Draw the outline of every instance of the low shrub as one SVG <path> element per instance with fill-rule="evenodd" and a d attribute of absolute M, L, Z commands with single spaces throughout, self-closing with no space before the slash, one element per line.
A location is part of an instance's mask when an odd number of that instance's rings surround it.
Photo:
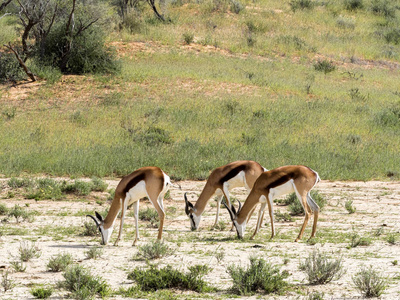
<path fill-rule="evenodd" d="M 335 71 L 336 67 L 330 62 L 326 60 L 321 60 L 323 61 L 318 61 L 315 63 L 314 64 L 314 69 L 317 71 L 323 72 L 325 74 Z"/>
<path fill-rule="evenodd" d="M 392 245 L 396 244 L 396 238 L 397 240 L 396 234 L 392 233 L 389 233 L 386 240 L 387 240 L 388 243 Z"/>
<path fill-rule="evenodd" d="M 135 281 L 142 291 L 155 291 L 161 289 L 171 289 L 171 288 L 183 290 L 192 290 L 198 292 L 209 292 L 215 290 L 205 282 L 202 278 L 205 275 L 210 271 L 209 267 L 205 265 L 196 265 L 189 268 L 189 272 L 185 274 L 173 268 L 169 265 L 160 269 L 154 265 L 150 265 L 150 268 L 146 270 L 139 268 L 134 269 L 128 276 L 128 279 Z"/>
<path fill-rule="evenodd" d="M 300 9 L 300 10 L 309 9 L 313 9 L 315 5 L 315 2 L 311 0 L 291 0 L 289 3 L 290 6 L 292 11 L 295 12 Z"/>
<path fill-rule="evenodd" d="M 95 247 L 91 248 L 85 252 L 87 260 L 88 259 L 95 259 L 100 258 L 103 253 L 103 249 L 99 247 Z"/>
<path fill-rule="evenodd" d="M 145 208 L 147 209 L 141 210 L 139 212 L 139 219 L 143 221 L 149 221 L 150 223 L 150 227 L 157 228 L 159 219 L 158 214 L 156 210 L 149 207 Z"/>
<path fill-rule="evenodd" d="M 371 238 L 365 237 L 363 237 L 356 233 L 353 233 L 350 237 L 350 243 L 348 247 L 346 248 L 354 248 L 358 246 L 368 246 L 372 244 L 372 242 Z"/>
<path fill-rule="evenodd" d="M 25 272 L 26 268 L 26 267 L 21 260 L 14 260 L 10 262 L 11 267 L 15 270 L 13 271 L 20 272 Z"/>
<path fill-rule="evenodd" d="M 31 290 L 31 293 L 35 298 L 40 299 L 45 299 L 49 298 L 52 294 L 53 292 L 53 288 L 51 287 L 36 287 Z"/>
<path fill-rule="evenodd" d="M 69 183 L 63 182 L 61 190 L 65 193 L 72 193 L 80 196 L 84 196 L 89 195 L 92 190 L 93 186 L 94 185 L 90 182 L 86 182 L 81 180 L 75 180 L 74 183 Z"/>
<path fill-rule="evenodd" d="M 103 179 L 97 177 L 93 177 L 91 180 L 92 185 L 91 190 L 94 191 L 103 192 L 107 190 L 108 186 L 108 184 L 102 180 Z"/>
<path fill-rule="evenodd" d="M 9 211 L 8 207 L 4 204 L 2 203 L 0 203 L 0 215 L 7 215 Z"/>
<path fill-rule="evenodd" d="M 18 250 L 20 261 L 27 262 L 34 258 L 39 258 L 41 255 L 41 251 L 39 247 L 34 243 L 27 242 L 21 241 Z"/>
<path fill-rule="evenodd" d="M 32 180 L 28 178 L 21 178 L 11 177 L 7 182 L 8 186 L 12 188 L 19 188 L 26 187 L 24 188 L 32 187 L 34 184 L 33 180 Z"/>
<path fill-rule="evenodd" d="M 34 186 L 33 188 L 29 188 L 28 193 L 24 196 L 28 199 L 34 199 L 38 201 L 40 200 L 47 199 L 57 200 L 62 198 L 62 192 L 60 183 L 53 179 L 49 178 L 40 178 L 35 181 Z"/>
<path fill-rule="evenodd" d="M 138 251 L 137 255 L 139 258 L 148 259 L 156 259 L 168 256 L 172 254 L 173 250 L 167 245 L 162 242 L 156 241 L 138 247 Z"/>
<path fill-rule="evenodd" d="M 6 291 L 10 290 L 15 287 L 16 283 L 15 285 L 14 279 L 13 281 L 9 276 L 9 271 L 4 271 L 2 275 L 1 285 L 3 288 L 4 292 L 8 292 Z"/>
<path fill-rule="evenodd" d="M 28 220 L 30 220 L 31 216 L 28 211 L 24 208 L 16 204 L 13 208 L 9 210 L 8 215 L 9 217 L 13 217 L 15 218 L 17 223 L 21 222 L 21 218 L 23 221 Z"/>
<path fill-rule="evenodd" d="M 325 284 L 333 280 L 339 279 L 345 272 L 343 269 L 342 257 L 335 259 L 329 259 L 325 253 L 322 253 L 318 250 L 314 250 L 304 262 L 300 263 L 299 269 L 305 272 L 308 280 L 310 284 Z"/>
<path fill-rule="evenodd" d="M 284 279 L 288 278 L 288 273 L 285 271 L 281 272 L 278 266 L 274 266 L 263 259 L 259 259 L 255 257 L 250 257 L 250 264 L 247 269 L 239 266 L 232 265 L 228 266 L 227 271 L 233 281 L 233 285 L 231 288 L 232 292 L 239 295 L 248 295 L 253 294 L 259 291 L 262 291 L 267 294 L 272 293 L 279 293 L 283 291 L 287 288 L 288 284 Z"/>
<path fill-rule="evenodd" d="M 0 52 L 0 83 L 3 83 L 8 81 L 15 82 L 22 80 L 22 79 L 26 78 L 26 75 L 23 70 L 20 66 L 14 54 L 8 53 Z"/>
<path fill-rule="evenodd" d="M 364 6 L 363 0 L 344 0 L 344 5 L 345 9 L 351 11 L 355 11 L 363 8 Z"/>
<path fill-rule="evenodd" d="M 348 214 L 352 214 L 356 212 L 356 208 L 353 205 L 353 200 L 347 200 L 345 203 L 345 209 L 350 213 Z"/>
<path fill-rule="evenodd" d="M 101 278 L 92 276 L 88 270 L 81 266 L 77 265 L 72 265 L 66 269 L 66 271 L 62 274 L 65 280 L 59 283 L 59 286 L 71 292 L 73 298 L 80 299 L 86 299 L 93 298 L 97 295 L 103 298 L 111 294 L 111 290 L 108 284 L 103 280 Z"/>
<path fill-rule="evenodd" d="M 97 225 L 92 221 L 85 221 L 84 224 L 84 230 L 82 234 L 82 235 L 87 236 L 95 236 L 99 233 Z"/>
<path fill-rule="evenodd" d="M 183 40 L 186 45 L 190 45 L 193 41 L 194 39 L 194 35 L 195 34 L 191 33 L 185 32 L 187 33 L 183 33 Z"/>
<path fill-rule="evenodd" d="M 379 272 L 375 270 L 370 266 L 369 268 L 363 267 L 352 277 L 353 282 L 356 287 L 364 296 L 368 298 L 381 296 L 384 291 L 387 287 L 387 280 Z"/>
<path fill-rule="evenodd" d="M 64 254 L 59 254 L 50 258 L 48 263 L 47 265 L 47 269 L 52 272 L 56 272 L 65 271 L 67 267 L 73 263 L 73 258 L 71 254 L 67 253 L 62 253 Z"/>

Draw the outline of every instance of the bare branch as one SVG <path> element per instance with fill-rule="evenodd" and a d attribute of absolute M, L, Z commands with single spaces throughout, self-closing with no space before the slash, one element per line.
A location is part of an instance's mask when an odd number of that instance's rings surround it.
<path fill-rule="evenodd" d="M 4 15 L 0 17 L 0 19 L 1 19 L 6 16 L 9 15 L 11 15 L 11 13 L 5 13 Z"/>
<path fill-rule="evenodd" d="M 6 6 L 12 2 L 12 0 L 5 0 L 0 6 L 0 11 L 2 11 Z"/>
<path fill-rule="evenodd" d="M 20 65 L 24 70 L 26 74 L 30 77 L 33 82 L 37 80 L 36 79 L 34 75 L 28 68 L 24 62 L 21 58 L 18 53 L 11 45 L 11 43 L 10 43 L 7 45 L 4 44 L 4 48 L 5 47 L 12 51 L 15 55 Z"/>

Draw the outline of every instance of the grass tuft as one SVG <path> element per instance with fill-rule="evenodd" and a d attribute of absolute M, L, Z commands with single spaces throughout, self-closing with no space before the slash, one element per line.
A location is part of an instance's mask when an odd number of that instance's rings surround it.
<path fill-rule="evenodd" d="M 73 258 L 71 254 L 67 253 L 62 253 L 57 255 L 50 258 L 48 263 L 47 264 L 47 269 L 52 272 L 56 272 L 65 271 L 67 267 L 73 263 Z"/>
<path fill-rule="evenodd" d="M 138 247 L 138 253 L 135 255 L 138 257 L 147 260 L 157 259 L 171 255 L 173 251 L 169 246 L 162 242 L 156 241 Z"/>
<path fill-rule="evenodd" d="M 352 278 L 353 282 L 356 287 L 365 297 L 369 298 L 376 297 L 380 297 L 383 293 L 387 286 L 387 281 L 378 271 L 374 270 L 372 266 L 368 267 L 370 268 L 362 267 Z"/>

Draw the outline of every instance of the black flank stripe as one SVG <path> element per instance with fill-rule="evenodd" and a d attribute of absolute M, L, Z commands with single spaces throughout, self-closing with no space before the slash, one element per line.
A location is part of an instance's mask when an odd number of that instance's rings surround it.
<path fill-rule="evenodd" d="M 294 174 L 292 173 L 290 173 L 286 175 L 281 177 L 275 181 L 271 183 L 266 187 L 268 190 L 284 184 L 289 181 L 289 180 L 294 178 Z"/>
<path fill-rule="evenodd" d="M 124 195 L 132 188 L 141 181 L 145 179 L 145 175 L 146 174 L 142 173 L 137 176 L 133 178 L 129 182 L 126 186 L 124 190 Z"/>
<path fill-rule="evenodd" d="M 245 165 L 241 165 L 237 167 L 228 172 L 223 178 L 221 178 L 219 183 L 222 185 L 223 185 L 223 183 L 231 179 L 237 175 L 237 174 L 246 169 L 246 167 Z"/>

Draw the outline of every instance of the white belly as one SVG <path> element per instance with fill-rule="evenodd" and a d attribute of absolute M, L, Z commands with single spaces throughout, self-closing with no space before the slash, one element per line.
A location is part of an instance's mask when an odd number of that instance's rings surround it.
<path fill-rule="evenodd" d="M 245 179 L 245 175 L 244 171 L 241 171 L 234 177 L 227 181 L 223 184 L 223 188 L 229 190 L 229 191 L 233 189 L 233 188 L 242 187 L 246 187 L 247 189 L 247 184 Z M 215 194 L 219 196 L 223 194 L 222 193 L 221 189 L 217 189 Z"/>
<path fill-rule="evenodd" d="M 129 194 L 130 199 L 129 200 L 129 205 L 135 202 L 144 197 L 146 197 L 148 196 L 146 188 L 145 182 L 146 181 L 142 180 L 129 190 L 127 194 Z"/>
<path fill-rule="evenodd" d="M 268 194 L 270 201 L 271 201 L 283 195 L 295 192 L 293 180 L 292 179 L 287 182 L 281 185 L 274 188 L 270 189 L 269 196 Z"/>

